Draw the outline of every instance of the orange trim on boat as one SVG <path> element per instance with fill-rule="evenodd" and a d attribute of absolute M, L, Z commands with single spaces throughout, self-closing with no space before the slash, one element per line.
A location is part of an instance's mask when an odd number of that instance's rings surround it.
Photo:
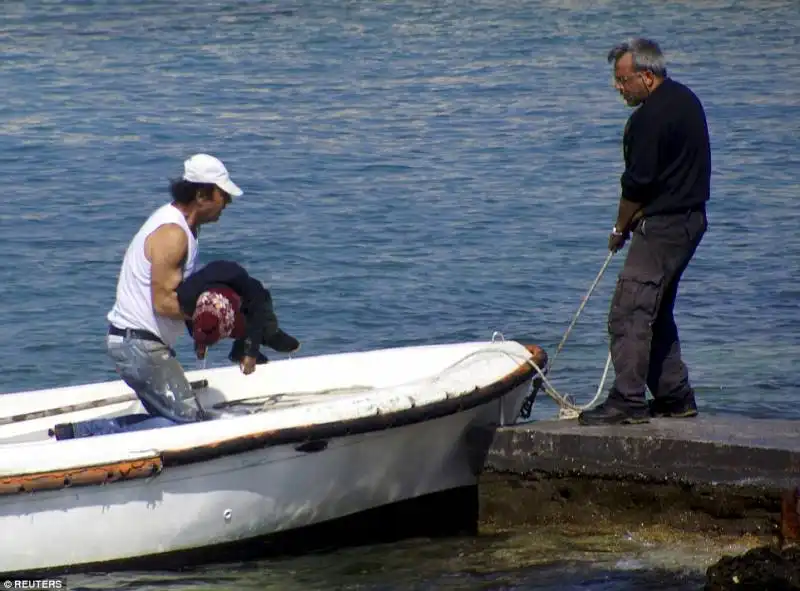
<path fill-rule="evenodd" d="M 81 468 L 8 477 L 0 477 L 0 495 L 61 489 L 75 486 L 98 485 L 120 481 L 151 477 L 161 472 L 163 465 L 160 455 L 149 458 Z"/>

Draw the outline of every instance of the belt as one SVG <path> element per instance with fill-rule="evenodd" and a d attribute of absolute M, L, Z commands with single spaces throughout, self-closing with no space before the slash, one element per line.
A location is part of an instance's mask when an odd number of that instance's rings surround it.
<path fill-rule="evenodd" d="M 122 329 L 110 324 L 108 333 L 112 335 L 145 340 L 152 341 L 164 344 L 160 338 L 151 332 L 145 330 L 128 328 Z"/>
<path fill-rule="evenodd" d="M 702 203 L 682 208 L 657 210 L 643 217 L 653 217 L 661 215 L 668 216 L 674 216 L 700 212 L 705 214 L 706 210 L 706 203 Z"/>

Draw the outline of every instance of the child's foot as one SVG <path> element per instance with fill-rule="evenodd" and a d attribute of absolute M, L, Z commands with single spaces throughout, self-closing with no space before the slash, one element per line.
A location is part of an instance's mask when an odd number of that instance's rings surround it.
<path fill-rule="evenodd" d="M 264 344 L 276 351 L 284 353 L 291 353 L 296 351 L 300 348 L 300 344 L 297 339 L 280 329 L 278 331 L 266 340 Z"/>

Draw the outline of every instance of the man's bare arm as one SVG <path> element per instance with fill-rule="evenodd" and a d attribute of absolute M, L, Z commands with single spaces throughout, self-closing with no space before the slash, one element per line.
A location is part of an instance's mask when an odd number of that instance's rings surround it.
<path fill-rule="evenodd" d="M 175 224 L 167 224 L 158 228 L 146 239 L 145 252 L 151 263 L 151 291 L 154 310 L 157 314 L 174 319 L 184 320 L 189 317 L 181 310 L 175 290 L 182 279 L 183 272 L 182 268 L 188 251 L 188 239 L 183 229 Z"/>

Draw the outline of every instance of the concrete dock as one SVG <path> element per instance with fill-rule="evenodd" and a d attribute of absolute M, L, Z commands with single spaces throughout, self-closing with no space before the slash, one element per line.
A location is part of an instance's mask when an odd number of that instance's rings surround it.
<path fill-rule="evenodd" d="M 587 427 L 579 425 L 576 420 L 558 420 L 535 422 L 498 430 L 486 466 L 493 471 L 504 471 L 522 474 L 533 472 L 665 482 L 680 482 L 689 484 L 744 485 L 759 485 L 772 488 L 786 488 L 800 483 L 800 422 L 780 420 L 758 420 L 735 416 L 698 417 L 690 419 L 652 419 L 649 424 Z"/>
<path fill-rule="evenodd" d="M 531 524 L 558 521 L 589 525 L 602 521 L 660 524 L 673 528 L 771 536 L 779 530 L 782 492 L 800 486 L 800 422 L 781 420 L 759 420 L 730 415 L 703 416 L 687 419 L 660 418 L 646 424 L 611 426 L 581 426 L 574 420 L 539 421 L 498 429 L 487 458 L 481 485 L 481 521 L 499 524 Z"/>

